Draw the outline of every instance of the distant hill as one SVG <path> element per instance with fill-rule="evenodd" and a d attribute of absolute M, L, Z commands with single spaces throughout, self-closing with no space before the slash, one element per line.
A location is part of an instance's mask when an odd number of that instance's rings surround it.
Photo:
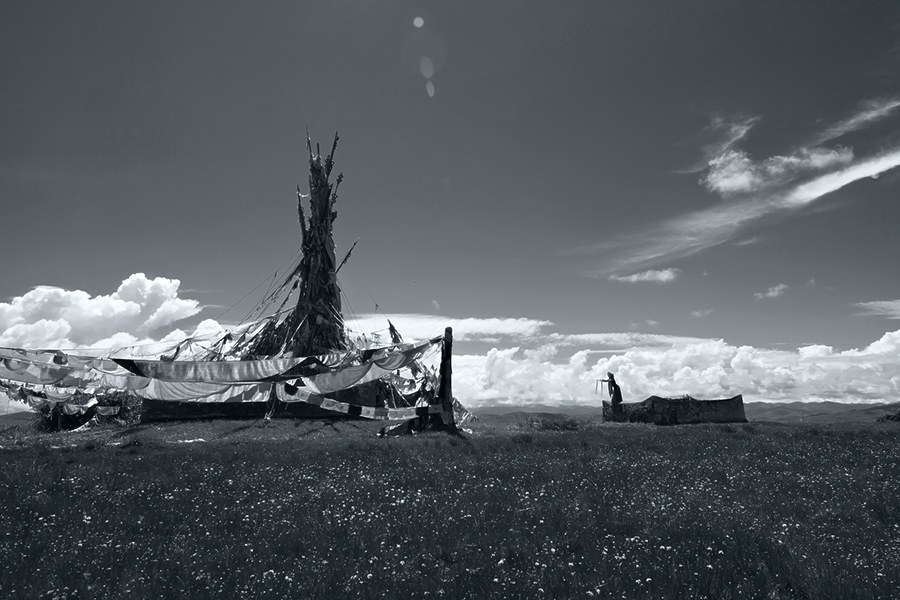
<path fill-rule="evenodd" d="M 9 427 L 26 424 L 32 421 L 35 413 L 30 411 L 26 412 L 18 411 L 20 412 L 0 413 L 0 431 Z"/>
<path fill-rule="evenodd" d="M 511 413 L 537 413 L 560 414 L 572 416 L 588 416 L 599 415 L 601 411 L 599 404 L 595 406 L 587 405 L 551 405 L 535 403 L 533 404 L 520 404 L 498 405 L 486 407 L 473 408 L 469 408 L 476 416 L 480 417 L 488 415 L 505 415 Z"/>
<path fill-rule="evenodd" d="M 896 414 L 900 408 L 900 402 L 887 404 L 856 404 L 832 402 L 801 402 L 781 403 L 745 402 L 745 413 L 749 421 L 803 422 L 873 422 L 882 416 L 889 414 Z"/>
<path fill-rule="evenodd" d="M 782 403 L 760 402 L 744 402 L 745 412 L 748 421 L 790 422 L 874 422 L 883 415 L 896 414 L 900 409 L 900 402 L 887 404 L 856 404 L 833 402 L 798 402 Z M 470 409 L 474 414 L 488 423 L 513 423 L 527 419 L 540 418 L 557 419 L 567 417 L 599 417 L 600 406 L 581 405 L 519 404 L 521 405 L 500 405 Z"/>

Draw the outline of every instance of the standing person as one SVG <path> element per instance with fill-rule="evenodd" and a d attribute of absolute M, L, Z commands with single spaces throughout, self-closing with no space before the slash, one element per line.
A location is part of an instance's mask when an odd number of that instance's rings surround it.
<path fill-rule="evenodd" d="M 601 382 L 606 382 L 608 385 L 608 392 L 611 399 L 612 410 L 614 414 L 619 414 L 621 411 L 622 397 L 621 389 L 616 381 L 613 373 L 607 372 L 608 379 L 602 379 Z"/>

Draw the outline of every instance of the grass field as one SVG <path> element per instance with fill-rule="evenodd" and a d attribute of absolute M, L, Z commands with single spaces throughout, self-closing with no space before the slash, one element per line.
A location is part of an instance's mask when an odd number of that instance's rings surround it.
<path fill-rule="evenodd" d="M 411 438 L 377 439 L 377 424 L 355 421 L 200 422 L 65 434 L 24 435 L 11 430 L 1 437 L 0 512 L 0 598 L 329 598 L 762 598 L 839 599 L 900 597 L 900 428 L 893 424 L 761 424 L 671 427 L 601 424 L 586 420 L 565 423 L 536 421 L 509 428 L 478 427 L 464 438 L 427 433 Z"/>

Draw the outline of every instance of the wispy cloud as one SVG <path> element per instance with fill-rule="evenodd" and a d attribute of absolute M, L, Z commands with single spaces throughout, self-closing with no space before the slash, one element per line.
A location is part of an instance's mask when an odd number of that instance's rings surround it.
<path fill-rule="evenodd" d="M 428 339 L 442 334 L 445 327 L 452 327 L 454 339 L 458 341 L 485 342 L 494 342 L 500 340 L 514 343 L 518 340 L 527 340 L 539 336 L 543 327 L 553 325 L 550 321 L 525 318 L 474 318 L 455 318 L 436 315 L 412 314 L 379 314 L 365 314 L 346 320 L 347 327 L 356 332 L 368 334 L 372 332 L 380 332 L 387 336 L 387 320 L 391 321 L 405 338 L 418 339 Z"/>
<path fill-rule="evenodd" d="M 714 312 L 713 309 L 704 309 L 702 310 L 696 310 L 691 313 L 693 317 L 698 318 L 704 318 L 710 315 Z"/>
<path fill-rule="evenodd" d="M 632 283 L 646 282 L 663 283 L 668 283 L 676 280 L 682 272 L 679 269 L 671 268 L 660 270 L 650 270 L 626 276 L 616 275 L 609 276 L 609 280 Z"/>
<path fill-rule="evenodd" d="M 886 153 L 850 166 L 844 169 L 818 177 L 808 182 L 797 186 L 792 190 L 778 203 L 780 208 L 796 208 L 812 203 L 825 195 L 838 190 L 854 182 L 867 177 L 876 178 L 881 174 L 900 165 L 900 149 L 895 149 Z"/>
<path fill-rule="evenodd" d="M 761 162 L 754 162 L 746 152 L 739 150 L 729 150 L 710 160 L 708 173 L 702 180 L 705 187 L 711 191 L 726 196 L 741 194 L 751 194 L 779 186 L 800 176 L 806 172 L 831 168 L 851 163 L 854 157 L 852 150 L 845 148 L 830 149 L 814 148 L 801 148 L 789 155 L 772 157 Z"/>
<path fill-rule="evenodd" d="M 730 119 L 720 116 L 716 116 L 712 118 L 709 128 L 709 131 L 720 136 L 718 140 L 710 144 L 706 145 L 704 149 L 708 157 L 719 155 L 729 150 L 746 137 L 752 128 L 756 125 L 760 118 L 756 116 L 739 117 Z"/>
<path fill-rule="evenodd" d="M 895 300 L 860 302 L 855 305 L 863 310 L 859 315 L 868 316 L 880 316 L 892 319 L 900 319 L 900 299 Z"/>
<path fill-rule="evenodd" d="M 606 351 L 617 349 L 656 348 L 676 348 L 703 342 L 704 338 L 632 332 L 563 334 L 552 332 L 547 334 L 541 339 L 546 343 L 550 343 L 556 346 L 577 346 Z"/>
<path fill-rule="evenodd" d="M 900 108 L 900 98 L 870 100 L 864 103 L 862 109 L 846 119 L 832 125 L 815 138 L 814 144 L 818 145 L 862 128 L 872 123 L 887 117 L 898 108 Z"/>
<path fill-rule="evenodd" d="M 715 149 L 719 152 L 709 158 L 707 173 L 700 180 L 702 185 L 725 199 L 736 198 L 707 208 L 675 217 L 643 231 L 630 233 L 622 238 L 573 249 L 570 254 L 592 255 L 603 254 L 607 257 L 601 267 L 586 271 L 586 276 L 628 277 L 619 274 L 647 268 L 664 261 L 676 260 L 734 240 L 750 226 L 766 218 L 784 216 L 850 184 L 864 178 L 873 178 L 900 165 L 900 147 L 872 157 L 858 160 L 849 148 L 800 147 L 791 152 L 756 162 L 736 145 L 747 136 L 758 120 L 745 118 L 729 124 L 720 119 L 714 122 L 716 127 L 729 133 Z M 861 112 L 830 128 L 825 132 L 849 131 L 882 118 L 900 106 L 900 99 L 867 105 Z"/>
<path fill-rule="evenodd" d="M 769 288 L 766 292 L 762 292 L 754 293 L 754 298 L 758 300 L 765 299 L 776 298 L 782 296 L 789 288 L 789 286 L 785 284 L 780 283 L 776 285 Z"/>
<path fill-rule="evenodd" d="M 708 169 L 710 160 L 729 151 L 739 142 L 744 139 L 755 124 L 759 121 L 759 117 L 740 117 L 728 120 L 720 116 L 714 116 L 709 124 L 699 136 L 706 138 L 712 138 L 712 142 L 706 143 L 703 147 L 704 158 L 699 162 L 686 169 L 677 170 L 676 173 L 685 174 L 702 172 Z"/>

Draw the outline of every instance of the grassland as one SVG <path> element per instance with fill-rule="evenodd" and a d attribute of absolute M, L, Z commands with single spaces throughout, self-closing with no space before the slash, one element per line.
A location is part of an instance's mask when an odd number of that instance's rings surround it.
<path fill-rule="evenodd" d="M 10 432 L 0 438 L 0 597 L 5 598 L 384 598 L 756 598 L 839 599 L 900 597 L 900 428 L 893 424 L 808 425 L 762 424 L 670 427 L 536 421 L 507 428 L 478 427 L 465 437 L 430 434 L 394 439 L 374 438 L 375 424 L 353 421 L 207 422 L 36 436 Z"/>

